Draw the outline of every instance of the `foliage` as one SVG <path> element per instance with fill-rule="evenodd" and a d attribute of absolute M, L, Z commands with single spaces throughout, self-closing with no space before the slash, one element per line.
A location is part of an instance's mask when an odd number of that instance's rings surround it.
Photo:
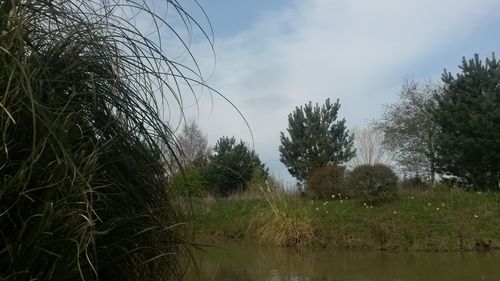
<path fill-rule="evenodd" d="M 414 175 L 418 174 L 425 175 L 431 184 L 434 182 L 436 155 L 436 140 L 437 128 L 432 113 L 435 107 L 435 101 L 433 95 L 443 90 L 439 86 L 429 81 L 421 83 L 413 81 L 406 81 L 403 85 L 397 102 L 386 106 L 382 118 L 374 124 L 384 132 L 384 143 L 388 149 L 395 153 L 395 159 L 404 174 Z"/>
<path fill-rule="evenodd" d="M 331 164 L 340 164 L 349 160 L 356 154 L 353 148 L 353 137 L 346 128 L 345 123 L 345 119 L 337 120 L 338 111 L 340 107 L 338 99 L 335 104 L 331 104 L 328 98 L 323 106 L 320 107 L 317 103 L 314 107 L 311 102 L 295 109 L 288 117 L 288 137 L 282 131 L 280 137 L 281 144 L 279 148 L 280 154 L 280 161 L 284 163 L 291 175 L 301 181 L 307 180 L 313 171 L 321 167 Z"/>
<path fill-rule="evenodd" d="M 331 196 L 339 193 L 343 195 L 348 195 L 348 191 L 346 188 L 344 180 L 345 167 L 334 165 L 329 165 L 324 167 L 320 168 L 313 172 L 307 183 L 307 191 L 313 198 L 322 199 L 329 199 L 333 197 Z"/>
<path fill-rule="evenodd" d="M 266 185 L 267 180 L 274 181 L 270 175 L 269 174 L 268 169 L 263 169 L 259 167 L 257 167 L 253 169 L 249 183 L 250 186 L 261 186 Z"/>
<path fill-rule="evenodd" d="M 434 118 L 440 129 L 437 138 L 438 166 L 441 173 L 461 179 L 465 183 L 481 189 L 498 187 L 500 180 L 500 65 L 493 54 L 491 58 L 487 58 L 484 64 L 476 53 L 474 59 L 467 60 L 463 58 L 460 68 L 461 72 L 454 76 L 446 70 L 442 77 L 444 84 L 444 92 L 436 97 L 438 106 L 434 113 Z"/>
<path fill-rule="evenodd" d="M 196 197 L 201 197 L 207 193 L 207 185 L 206 181 L 203 176 L 203 172 L 202 168 L 186 168 L 174 174 L 169 181 L 169 187 L 175 192 L 183 196 Z"/>
<path fill-rule="evenodd" d="M 139 31 L 122 12 L 127 11 L 163 26 L 172 27 L 140 1 L 15 1 L 0 1 L 0 131 L 2 141 L 0 151 L 0 280 L 163 280 L 178 279 L 183 271 L 182 257 L 186 254 L 185 232 L 179 227 L 180 217 L 174 206 L 179 199 L 166 191 L 165 169 L 160 160 L 161 152 L 155 141 L 159 139 L 173 148 L 172 133 L 161 119 L 159 104 L 167 103 L 167 95 L 178 100 L 180 94 L 175 86 L 181 83 L 197 84 L 181 72 L 179 62 L 169 60 L 160 47 Z M 189 25 L 197 26 L 176 1 L 165 1 L 165 5 L 172 6 Z M 170 36 L 170 42 L 183 39 Z"/>
<path fill-rule="evenodd" d="M 349 187 L 359 200 L 365 203 L 375 204 L 393 200 L 396 196 L 396 191 L 398 179 L 396 175 L 389 167 L 382 164 L 377 164 L 373 165 L 362 165 L 355 168 L 348 174 L 347 182 Z"/>
<path fill-rule="evenodd" d="M 237 143 L 235 137 L 222 137 L 217 142 L 211 155 L 209 155 L 209 162 L 205 170 L 205 176 L 207 183 L 213 187 L 219 195 L 226 196 L 236 191 L 244 191 L 247 187 L 255 170 L 260 170 L 267 178 L 268 174 L 268 169 L 260 160 L 256 152 L 252 150 L 242 141 Z"/>

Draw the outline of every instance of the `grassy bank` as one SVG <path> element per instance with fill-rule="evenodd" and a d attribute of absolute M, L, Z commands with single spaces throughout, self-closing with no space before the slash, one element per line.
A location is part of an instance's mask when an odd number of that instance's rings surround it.
<path fill-rule="evenodd" d="M 406 250 L 413 251 L 442 251 L 481 250 L 496 249 L 500 244 L 500 193 L 490 193 L 467 192 L 456 189 L 436 191 L 399 191 L 397 201 L 379 206 L 371 206 L 357 200 L 337 195 L 332 200 L 322 201 L 301 198 L 297 196 L 269 193 L 264 196 L 254 196 L 250 198 L 198 199 L 194 205 L 194 225 L 198 241 L 215 241 L 240 239 L 253 240 L 265 243 L 289 246 L 306 244 L 337 248 Z M 312 231 L 312 236 L 300 232 Z"/>

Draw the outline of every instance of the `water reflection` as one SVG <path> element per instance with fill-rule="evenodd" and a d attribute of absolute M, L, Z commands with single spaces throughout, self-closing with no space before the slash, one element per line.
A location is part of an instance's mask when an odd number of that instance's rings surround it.
<path fill-rule="evenodd" d="M 185 280 L 242 281 L 385 281 L 436 281 L 500 280 L 500 253 L 478 253 L 474 252 L 462 253 L 408 253 L 365 251 L 342 251 L 327 249 L 293 249 L 269 247 L 258 247 L 254 245 L 226 244 L 221 246 L 209 248 L 204 252 L 198 252 L 196 258 L 200 270 L 192 270 Z"/>

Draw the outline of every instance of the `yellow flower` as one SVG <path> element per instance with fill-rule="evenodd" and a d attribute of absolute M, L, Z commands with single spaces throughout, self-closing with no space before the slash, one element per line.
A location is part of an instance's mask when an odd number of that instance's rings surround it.
<path fill-rule="evenodd" d="M 426 204 L 429 206 L 431 206 L 431 203 Z"/>
<path fill-rule="evenodd" d="M 436 207 L 436 211 L 439 211 L 441 209 L 438 207 Z"/>
<path fill-rule="evenodd" d="M 327 204 L 327 202 L 324 202 L 323 205 L 326 206 Z"/>
<path fill-rule="evenodd" d="M 478 215 L 474 214 L 474 218 L 478 218 Z"/>
<path fill-rule="evenodd" d="M 319 211 L 319 209 L 320 208 L 316 207 L 316 211 Z"/>
<path fill-rule="evenodd" d="M 445 203 L 441 203 L 441 206 L 444 207 L 445 205 Z"/>
<path fill-rule="evenodd" d="M 328 214 L 329 213 L 327 209 L 326 214 Z"/>
<path fill-rule="evenodd" d="M 396 215 L 397 213 L 397 211 L 393 211 L 393 214 Z"/>
<path fill-rule="evenodd" d="M 341 198 L 340 203 L 343 203 L 343 200 Z"/>
<path fill-rule="evenodd" d="M 332 197 L 333 200 L 335 197 L 336 196 L 332 194 L 331 198 Z"/>

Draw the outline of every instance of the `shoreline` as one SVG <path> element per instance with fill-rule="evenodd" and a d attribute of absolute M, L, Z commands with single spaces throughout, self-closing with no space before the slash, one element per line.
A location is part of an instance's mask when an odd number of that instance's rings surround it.
<path fill-rule="evenodd" d="M 214 200 L 199 199 L 193 202 L 193 222 L 195 241 L 212 242 L 235 241 L 246 241 L 268 245 L 295 247 L 320 247 L 337 249 L 392 251 L 437 251 L 442 252 L 459 251 L 495 251 L 500 249 L 500 201 L 499 193 L 482 193 L 458 191 L 442 192 L 399 192 L 398 200 L 379 206 L 367 206 L 355 199 L 339 200 L 314 200 L 296 197 L 262 198 L 221 198 Z M 308 226 L 312 236 L 303 235 L 300 231 L 303 224 Z M 274 238 L 288 235 L 286 243 L 282 243 Z M 277 210 L 281 217 L 274 217 Z"/>

